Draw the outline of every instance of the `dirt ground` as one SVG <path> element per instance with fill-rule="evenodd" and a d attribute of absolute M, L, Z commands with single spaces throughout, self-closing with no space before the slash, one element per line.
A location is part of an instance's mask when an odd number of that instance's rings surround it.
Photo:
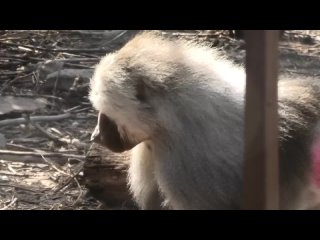
<path fill-rule="evenodd" d="M 21 209 L 26 210 L 39 209 L 51 209 L 55 210 L 66 209 L 101 209 L 101 203 L 93 197 L 86 187 L 83 170 L 86 157 L 93 148 L 89 138 L 96 123 L 96 113 L 92 108 L 88 100 L 88 81 L 95 65 L 103 55 L 119 48 L 138 31 L 55 31 L 51 30 L 41 31 L 7 31 L 1 30 L 0 35 L 0 210 Z M 303 77 L 320 77 L 320 31 L 286 31 L 280 42 L 280 72 L 286 74 Z M 231 38 L 229 30 L 215 31 L 163 31 L 163 34 L 208 42 L 225 54 L 236 63 L 243 64 L 245 53 L 243 40 Z"/>

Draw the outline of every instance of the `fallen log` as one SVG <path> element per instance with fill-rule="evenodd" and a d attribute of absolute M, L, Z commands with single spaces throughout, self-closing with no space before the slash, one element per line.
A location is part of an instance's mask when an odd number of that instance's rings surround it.
<path fill-rule="evenodd" d="M 88 189 L 90 194 L 104 204 L 105 207 L 111 209 L 136 209 L 135 203 L 132 200 L 127 183 L 127 168 L 128 170 L 130 152 L 126 152 L 121 154 L 112 152 L 105 148 L 102 148 L 95 144 L 93 144 L 86 157 L 84 165 L 84 174 L 85 184 Z"/>

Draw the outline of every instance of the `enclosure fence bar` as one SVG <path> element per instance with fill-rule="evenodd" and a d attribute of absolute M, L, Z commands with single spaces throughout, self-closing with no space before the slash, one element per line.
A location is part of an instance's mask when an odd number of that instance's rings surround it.
<path fill-rule="evenodd" d="M 246 75 L 247 73 L 246 86 L 245 125 L 245 155 L 244 178 L 244 209 L 257 210 L 274 210 L 279 209 L 279 174 L 278 151 L 278 127 L 277 94 L 278 62 L 278 52 L 279 30 L 245 30 L 246 52 Z"/>

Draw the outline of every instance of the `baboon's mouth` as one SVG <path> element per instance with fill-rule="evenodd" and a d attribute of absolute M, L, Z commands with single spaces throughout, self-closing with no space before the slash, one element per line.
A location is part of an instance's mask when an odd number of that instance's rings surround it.
<path fill-rule="evenodd" d="M 137 145 L 138 143 L 131 142 L 130 140 L 122 138 L 118 130 L 117 124 L 114 121 L 104 114 L 100 112 L 98 116 L 98 122 L 96 127 L 91 136 L 91 141 L 95 142 L 115 152 L 123 152 L 131 149 Z"/>

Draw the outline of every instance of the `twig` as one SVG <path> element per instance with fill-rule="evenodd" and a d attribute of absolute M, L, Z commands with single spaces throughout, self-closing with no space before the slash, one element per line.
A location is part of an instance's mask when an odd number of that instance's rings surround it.
<path fill-rule="evenodd" d="M 66 182 L 59 187 L 54 190 L 53 193 L 54 194 L 56 193 L 71 183 L 71 182 L 83 169 L 83 163 L 80 163 L 79 166 L 80 166 L 78 170 L 73 174 L 72 175 Z"/>
<path fill-rule="evenodd" d="M 5 71 L 7 72 L 2 71 L 1 74 L 2 75 L 8 76 L 15 75 L 16 75 L 27 72 L 27 70 L 22 70 L 20 71 Z"/>
<path fill-rule="evenodd" d="M 79 182 L 76 178 L 75 176 L 74 178 L 73 178 L 77 185 L 79 190 L 79 194 L 77 198 L 73 204 L 71 205 L 74 206 L 78 203 L 81 198 L 83 194 L 83 191 L 82 190 Z"/>
<path fill-rule="evenodd" d="M 9 155 L 3 154 L 5 155 L 0 154 L 0 161 L 4 161 L 8 162 L 9 161 L 11 163 L 16 162 L 28 164 L 43 164 L 43 160 L 41 156 L 36 156 L 24 155 L 20 156 L 14 155 Z M 52 157 L 51 155 L 50 159 L 55 162 L 59 164 L 59 165 L 63 165 L 67 163 L 69 159 L 73 159 L 74 158 L 58 157 L 59 156 Z M 83 159 L 75 158 L 78 159 L 79 161 L 83 161 Z"/>
<path fill-rule="evenodd" d="M 62 137 L 63 135 L 63 133 L 57 129 L 52 127 L 50 129 L 51 131 L 56 133 L 57 134 Z"/>
<path fill-rule="evenodd" d="M 17 200 L 16 196 L 15 198 L 14 196 L 10 203 L 6 206 L 0 209 L 1 210 L 5 210 L 12 206 Z"/>
<path fill-rule="evenodd" d="M 77 119 L 81 120 L 82 119 L 95 119 L 97 116 L 93 114 L 88 114 L 85 116 L 80 116 L 82 115 L 77 116 Z"/>
<path fill-rule="evenodd" d="M 87 111 L 91 109 L 92 109 L 91 105 L 90 107 L 86 107 L 76 110 L 72 111 L 72 113 L 78 113 Z"/>
<path fill-rule="evenodd" d="M 65 100 L 63 98 L 51 95 L 39 94 L 40 95 L 36 94 L 27 94 L 15 93 L 15 95 L 13 96 L 18 97 L 34 98 L 42 97 L 45 98 L 52 98 L 57 99 L 61 101 Z M 5 96 L 4 94 L 3 96 Z"/>
<path fill-rule="evenodd" d="M 26 191 L 34 192 L 35 193 L 39 193 L 39 191 L 31 189 L 21 186 L 14 184 L 8 184 L 0 183 L 0 186 L 5 187 L 10 187 L 23 190 Z"/>
<path fill-rule="evenodd" d="M 64 110 L 64 112 L 68 112 L 77 113 L 86 111 L 92 109 L 92 108 L 91 106 L 87 107 L 83 107 L 82 105 L 80 105 Z M 82 107 L 84 108 L 81 108 Z"/>
<path fill-rule="evenodd" d="M 69 113 L 64 113 L 66 114 L 62 114 L 53 116 L 38 116 L 30 117 L 30 122 L 50 121 L 56 121 L 71 117 L 71 114 Z M 19 124 L 28 123 L 28 121 L 24 118 L 17 118 L 15 119 L 8 119 L 0 121 L 0 126 L 15 125 Z"/>
<path fill-rule="evenodd" d="M 8 150 L 16 150 L 14 149 L 19 150 L 25 150 L 32 151 L 36 151 L 37 149 L 32 148 L 17 144 L 7 143 L 6 142 L 6 147 L 10 149 Z"/>
<path fill-rule="evenodd" d="M 95 62 L 99 60 L 99 58 L 68 58 L 66 59 L 56 59 L 53 61 L 68 62 Z"/>
<path fill-rule="evenodd" d="M 1 95 L 3 93 L 5 89 L 6 89 L 16 81 L 20 79 L 22 79 L 29 76 L 33 75 L 33 72 L 22 76 L 19 76 L 11 80 L 9 80 L 3 84 L 3 86 L 0 91 Z"/>
<path fill-rule="evenodd" d="M 65 66 L 70 67 L 77 67 L 83 69 L 93 69 L 94 67 L 93 66 L 89 66 L 81 64 L 68 63 L 64 63 Z"/>
<path fill-rule="evenodd" d="M 64 63 L 63 63 L 59 65 L 58 73 L 55 79 L 54 86 L 52 91 L 52 95 L 54 95 L 55 97 L 56 93 L 57 85 L 60 77 L 61 71 L 64 66 Z M 55 99 L 53 99 L 52 108 L 53 110 L 55 103 Z"/>
<path fill-rule="evenodd" d="M 12 43 L 0 41 L 0 44 L 4 44 L 4 45 L 20 47 L 27 48 L 40 51 L 44 51 L 59 52 L 79 53 L 84 52 L 96 53 L 97 52 L 104 52 L 108 49 L 102 48 L 82 49 L 69 49 L 65 48 L 61 49 L 52 49 L 40 47 L 30 45 L 26 45 L 22 44 Z"/>
<path fill-rule="evenodd" d="M 37 137 L 31 138 L 24 138 L 20 137 L 18 138 L 14 138 L 10 140 L 14 143 L 24 143 L 39 144 L 47 141 L 47 139 L 45 138 L 35 138 Z"/>
<path fill-rule="evenodd" d="M 79 139 L 75 138 L 69 139 L 71 138 L 62 138 L 58 139 L 63 143 L 66 144 L 70 144 L 74 146 L 78 149 L 85 149 L 88 145 L 88 144 L 81 142 Z"/>
<path fill-rule="evenodd" d="M 2 56 L 1 55 L 0 60 L 11 60 L 19 62 L 22 62 L 23 63 L 28 61 L 28 59 L 24 59 L 19 57 L 18 59 L 18 57 L 10 56 Z"/>
<path fill-rule="evenodd" d="M 37 156 L 54 157 L 58 157 L 71 158 L 75 158 L 83 160 L 85 159 L 85 156 L 79 155 L 70 154 L 56 153 L 40 151 L 38 152 L 26 152 L 20 151 L 2 150 L 0 148 L 0 156 L 2 155 L 6 155 L 23 156 L 34 156 L 39 157 Z"/>
<path fill-rule="evenodd" d="M 1 176 L 2 175 L 14 176 L 27 177 L 31 175 L 29 174 L 24 174 L 18 173 L 14 173 L 6 171 L 0 171 Z"/>
<path fill-rule="evenodd" d="M 11 165 L 9 165 L 7 166 L 10 172 L 16 174 L 17 174 L 17 171 L 14 170 Z"/>
<path fill-rule="evenodd" d="M 96 55 L 81 53 L 82 52 L 76 53 L 72 53 L 62 52 L 61 55 L 68 56 L 81 57 L 94 58 L 98 59 L 101 57 L 97 55 Z"/>
<path fill-rule="evenodd" d="M 33 124 L 35 127 L 36 128 L 42 133 L 50 139 L 61 144 L 68 144 L 65 142 L 60 140 L 59 138 L 48 132 L 44 129 L 38 124 L 37 123 L 33 123 Z"/>
<path fill-rule="evenodd" d="M 66 145 L 71 144 L 75 146 L 76 148 L 81 149 L 85 148 L 88 145 L 85 143 L 83 143 L 79 140 L 75 138 L 71 139 L 67 138 L 60 138 L 48 132 L 39 125 L 35 123 L 33 125 L 42 133 L 48 137 L 50 139 L 62 145 Z"/>
<path fill-rule="evenodd" d="M 126 32 L 127 34 L 128 30 L 125 30 L 121 32 L 111 39 L 104 44 L 108 44 L 114 41 L 125 34 Z"/>
<path fill-rule="evenodd" d="M 64 112 L 67 112 L 65 113 L 69 112 L 73 112 L 75 110 L 80 108 L 81 106 L 82 105 L 78 105 L 76 106 L 75 106 L 71 108 L 64 110 Z"/>
<path fill-rule="evenodd" d="M 46 158 L 42 155 L 41 154 L 42 159 L 47 163 L 54 169 L 58 172 L 68 176 L 72 176 L 71 174 L 66 172 L 55 164 L 54 162 Z"/>

